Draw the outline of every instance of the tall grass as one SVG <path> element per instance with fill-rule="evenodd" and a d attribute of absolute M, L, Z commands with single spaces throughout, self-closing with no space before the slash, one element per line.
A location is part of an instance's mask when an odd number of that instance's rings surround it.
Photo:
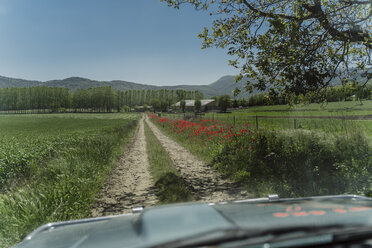
<path fill-rule="evenodd" d="M 365 195 L 370 191 L 372 184 L 371 176 L 372 170 L 372 150 L 363 134 L 356 130 L 346 135 L 328 134 L 319 131 L 297 130 L 295 131 L 264 131 L 258 132 L 253 142 L 250 137 L 232 138 L 232 142 L 225 144 L 219 152 L 217 156 L 213 158 L 212 163 L 220 172 L 246 185 L 259 195 L 263 193 L 261 189 L 270 189 L 274 192 L 286 197 L 292 197 L 333 194 L 343 194 L 348 193 Z"/>
<path fill-rule="evenodd" d="M 0 120 L 0 125 L 7 126 L 3 122 L 16 123 L 11 127 L 7 127 L 8 132 L 7 141 L 12 134 L 14 141 L 18 141 L 20 147 L 27 144 L 21 142 L 32 141 L 32 137 L 48 143 L 50 150 L 43 156 L 26 165 L 28 172 L 27 176 L 21 173 L 16 175 L 10 180 L 5 180 L 5 186 L 0 197 L 0 247 L 8 247 L 20 241 L 28 233 L 37 227 L 48 222 L 88 217 L 90 213 L 91 204 L 95 194 L 103 183 L 114 163 L 121 153 L 125 143 L 129 140 L 133 133 L 138 120 L 138 116 L 127 120 L 119 120 L 89 119 L 85 120 L 68 118 L 56 120 L 50 117 L 45 118 L 37 116 L 29 119 L 18 119 L 18 117 L 6 117 L 11 120 Z M 17 128 L 20 133 L 24 132 L 26 139 L 21 135 L 16 135 Z M 26 154 L 33 154 L 34 149 L 25 150 Z M 32 143 L 37 148 L 38 142 Z M 20 164 L 13 163 L 13 168 Z M 24 126 L 27 131 L 22 132 Z M 50 126 L 51 122 L 55 125 Z"/>

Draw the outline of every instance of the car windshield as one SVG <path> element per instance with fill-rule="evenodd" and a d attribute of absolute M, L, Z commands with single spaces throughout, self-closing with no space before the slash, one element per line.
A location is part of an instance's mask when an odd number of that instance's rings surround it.
<path fill-rule="evenodd" d="M 371 67 L 372 29 L 372 9 L 370 0 L 146 0 L 49 0 L 2 0 L 0 7 L 0 247 L 12 247 L 41 225 L 48 223 L 124 214 L 173 203 L 215 203 L 250 200 L 270 196 L 267 200 L 332 195 L 358 195 L 372 198 L 372 71 Z M 313 205 L 305 211 L 302 203 L 290 204 L 273 209 L 262 203 L 270 217 L 291 222 L 289 217 L 322 217 L 325 210 Z M 369 210 L 371 206 L 359 205 L 347 208 L 338 205 L 329 208 L 330 212 L 339 214 Z M 251 216 L 260 216 L 260 204 L 247 213 Z M 212 207 L 224 216 L 227 208 Z M 239 213 L 244 209 L 240 206 L 234 210 Z M 258 223 L 260 218 L 250 218 Z"/>

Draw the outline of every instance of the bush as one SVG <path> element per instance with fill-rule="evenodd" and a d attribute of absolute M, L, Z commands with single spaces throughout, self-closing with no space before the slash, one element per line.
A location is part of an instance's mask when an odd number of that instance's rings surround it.
<path fill-rule="evenodd" d="M 317 131 L 296 130 L 278 132 L 270 131 L 265 131 L 258 133 L 253 137 L 248 136 L 235 138 L 230 142 L 225 142 L 219 154 L 214 158 L 213 163 L 220 171 L 255 190 L 262 193 L 261 187 L 264 185 L 282 196 L 298 197 L 296 196 L 353 193 L 362 194 L 369 190 L 370 182 L 369 175 L 371 171 L 372 163 L 370 158 L 372 154 L 365 137 L 359 132 L 351 133 L 346 136 L 325 134 Z"/>

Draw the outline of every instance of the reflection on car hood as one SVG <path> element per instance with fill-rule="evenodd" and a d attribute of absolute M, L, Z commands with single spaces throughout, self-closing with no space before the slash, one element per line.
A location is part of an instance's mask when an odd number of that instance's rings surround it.
<path fill-rule="evenodd" d="M 224 230 L 240 228 L 254 231 L 303 226 L 309 226 L 318 227 L 332 225 L 367 225 L 372 226 L 372 198 L 351 195 L 347 196 L 329 196 L 289 199 L 269 198 L 251 199 L 226 203 L 213 203 L 209 204 L 197 203 L 176 204 L 156 207 L 145 209 L 140 213 L 89 219 L 48 224 L 39 228 L 24 239 L 16 248 L 47 247 L 65 248 L 102 247 L 149 247 L 163 244 L 210 232 L 216 230 Z"/>

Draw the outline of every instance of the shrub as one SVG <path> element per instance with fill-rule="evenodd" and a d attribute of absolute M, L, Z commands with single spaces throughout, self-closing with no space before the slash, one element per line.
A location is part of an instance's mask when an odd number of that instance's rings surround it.
<path fill-rule="evenodd" d="M 361 133 L 355 132 L 346 136 L 325 134 L 318 131 L 293 130 L 280 132 L 268 131 L 258 132 L 255 137 L 245 136 L 232 139 L 232 142 L 226 142 L 219 153 L 213 160 L 213 164 L 223 173 L 245 184 L 260 193 L 260 186 L 269 184 L 271 188 L 282 196 L 296 196 L 353 193 L 365 193 L 369 188 L 370 180 L 368 176 L 371 171 L 372 164 L 370 158 L 372 154 L 366 139 Z"/>

